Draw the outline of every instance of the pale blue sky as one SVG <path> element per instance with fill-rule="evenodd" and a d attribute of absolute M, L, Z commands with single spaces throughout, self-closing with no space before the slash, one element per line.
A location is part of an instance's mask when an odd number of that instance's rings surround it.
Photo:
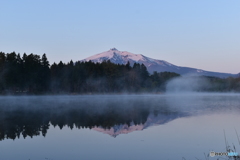
<path fill-rule="evenodd" d="M 192 67 L 212 71 L 235 73 L 240 73 L 240 0 L 234 0 L 144 0 L 58 0 L 0 0 L 0 51 L 7 52 L 15 51 L 23 54 L 24 52 L 29 53 L 41 54 L 46 53 L 51 63 L 62 61 L 67 62 L 71 60 L 76 61 L 107 50 L 114 47 L 122 51 L 127 51 L 157 59 L 165 60 L 176 65 Z"/>

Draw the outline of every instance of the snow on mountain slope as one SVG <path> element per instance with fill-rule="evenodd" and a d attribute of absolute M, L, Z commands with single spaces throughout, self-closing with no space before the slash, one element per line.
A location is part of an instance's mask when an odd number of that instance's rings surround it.
<path fill-rule="evenodd" d="M 100 63 L 104 61 L 102 60 L 107 60 L 109 59 L 113 61 L 113 62 L 117 60 L 122 60 L 124 62 L 129 59 L 136 61 L 142 60 L 142 55 L 138 54 L 134 54 L 129 52 L 123 51 L 119 51 L 115 48 L 113 48 L 108 51 L 101 53 L 98 54 L 90 57 L 86 59 L 83 60 L 88 61 L 90 60 L 96 62 L 100 62 Z"/>
<path fill-rule="evenodd" d="M 113 48 L 109 50 L 108 51 L 97 54 L 82 60 L 80 60 L 85 62 L 90 60 L 95 63 L 101 63 L 104 61 L 110 60 L 112 63 L 121 64 L 125 64 L 129 61 L 132 66 L 135 62 L 136 63 L 144 64 L 147 68 L 150 73 L 153 73 L 154 71 L 161 72 L 167 71 L 170 72 L 174 72 L 183 75 L 187 74 L 202 75 L 219 77 L 224 78 L 231 76 L 233 77 L 237 75 L 233 74 L 225 73 L 214 72 L 204 71 L 204 70 L 186 67 L 182 67 L 174 65 L 166 61 L 162 60 L 153 59 L 140 54 L 135 54 L 125 51 L 120 51 L 115 48 Z"/>
<path fill-rule="evenodd" d="M 101 63 L 105 60 L 109 60 L 114 63 L 122 64 L 126 64 L 129 61 L 131 64 L 136 63 L 142 63 L 146 65 L 146 66 L 155 65 L 170 66 L 174 66 L 174 65 L 162 60 L 158 60 L 147 57 L 140 54 L 135 54 L 125 51 L 119 51 L 115 48 L 113 48 L 108 51 L 100 53 L 82 60 L 83 61 L 89 61 Z"/>
<path fill-rule="evenodd" d="M 113 137 L 115 137 L 122 134 L 127 134 L 136 131 L 141 131 L 150 127 L 161 125 L 165 124 L 171 121 L 181 117 L 186 117 L 190 115 L 184 114 L 174 114 L 170 115 L 160 114 L 157 116 L 150 114 L 147 120 L 144 124 L 134 124 L 133 122 L 129 125 L 126 124 L 116 125 L 108 129 L 103 129 L 105 128 L 98 126 L 100 127 L 93 127 L 92 130 L 93 130 L 107 134 Z"/>

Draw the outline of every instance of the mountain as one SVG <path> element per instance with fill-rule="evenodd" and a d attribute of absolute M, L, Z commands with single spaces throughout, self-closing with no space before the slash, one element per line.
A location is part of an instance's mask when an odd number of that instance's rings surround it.
<path fill-rule="evenodd" d="M 109 50 L 108 51 L 97 54 L 82 60 L 81 61 L 90 61 L 97 63 L 101 63 L 104 61 L 110 60 L 112 63 L 119 64 L 125 64 L 129 61 L 132 66 L 134 63 L 138 63 L 142 64 L 143 63 L 147 68 L 150 73 L 153 73 L 154 71 L 161 72 L 167 71 L 170 72 L 174 72 L 183 75 L 189 74 L 198 75 L 212 76 L 216 77 L 225 78 L 230 76 L 234 77 L 237 75 L 233 74 L 216 72 L 204 71 L 204 70 L 187 67 L 182 67 L 175 65 L 163 60 L 159 60 L 147 57 L 143 55 L 139 54 L 135 54 L 125 51 L 120 51 L 115 48 L 113 48 Z"/>
<path fill-rule="evenodd" d="M 152 114 L 148 116 L 147 121 L 143 124 L 134 124 L 133 122 L 129 125 L 126 124 L 116 125 L 108 129 L 104 129 L 103 127 L 93 127 L 92 130 L 93 130 L 107 134 L 113 137 L 118 137 L 116 136 L 123 134 L 127 134 L 136 131 L 141 131 L 150 127 L 154 126 L 163 125 L 178 118 L 186 117 L 190 116 L 186 114 L 181 113 L 183 114 L 172 114 L 168 115 L 164 114 L 160 114 L 156 116 Z"/>

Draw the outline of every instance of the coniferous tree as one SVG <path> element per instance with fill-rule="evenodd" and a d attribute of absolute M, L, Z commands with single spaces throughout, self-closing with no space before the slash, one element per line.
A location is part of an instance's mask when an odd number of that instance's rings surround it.
<path fill-rule="evenodd" d="M 50 80 L 51 76 L 50 78 L 51 75 L 49 67 L 50 66 L 46 54 L 43 54 L 41 60 L 41 66 L 40 77 L 42 80 L 41 82 L 40 80 L 41 91 L 48 91 L 50 86 Z"/>

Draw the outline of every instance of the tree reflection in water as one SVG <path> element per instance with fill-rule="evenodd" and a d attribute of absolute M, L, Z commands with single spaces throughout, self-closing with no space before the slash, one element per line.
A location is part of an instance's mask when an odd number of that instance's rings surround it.
<path fill-rule="evenodd" d="M 145 124 L 149 116 L 153 114 L 156 118 L 159 115 L 165 115 L 165 119 L 160 122 L 165 123 L 170 120 L 184 115 L 179 112 L 171 110 L 162 99 L 160 103 L 153 99 L 147 99 L 143 97 L 132 96 L 121 98 L 109 96 L 55 96 L 51 97 L 43 96 L 33 96 L 31 97 L 15 97 L 1 98 L 0 111 L 0 140 L 9 139 L 15 139 L 20 137 L 21 134 L 25 138 L 28 136 L 32 137 L 41 135 L 45 137 L 50 126 L 50 125 L 57 126 L 61 129 L 65 126 L 72 128 L 94 128 L 99 127 L 102 129 L 109 129 L 115 126 L 122 125 L 130 126 L 131 125 Z"/>

